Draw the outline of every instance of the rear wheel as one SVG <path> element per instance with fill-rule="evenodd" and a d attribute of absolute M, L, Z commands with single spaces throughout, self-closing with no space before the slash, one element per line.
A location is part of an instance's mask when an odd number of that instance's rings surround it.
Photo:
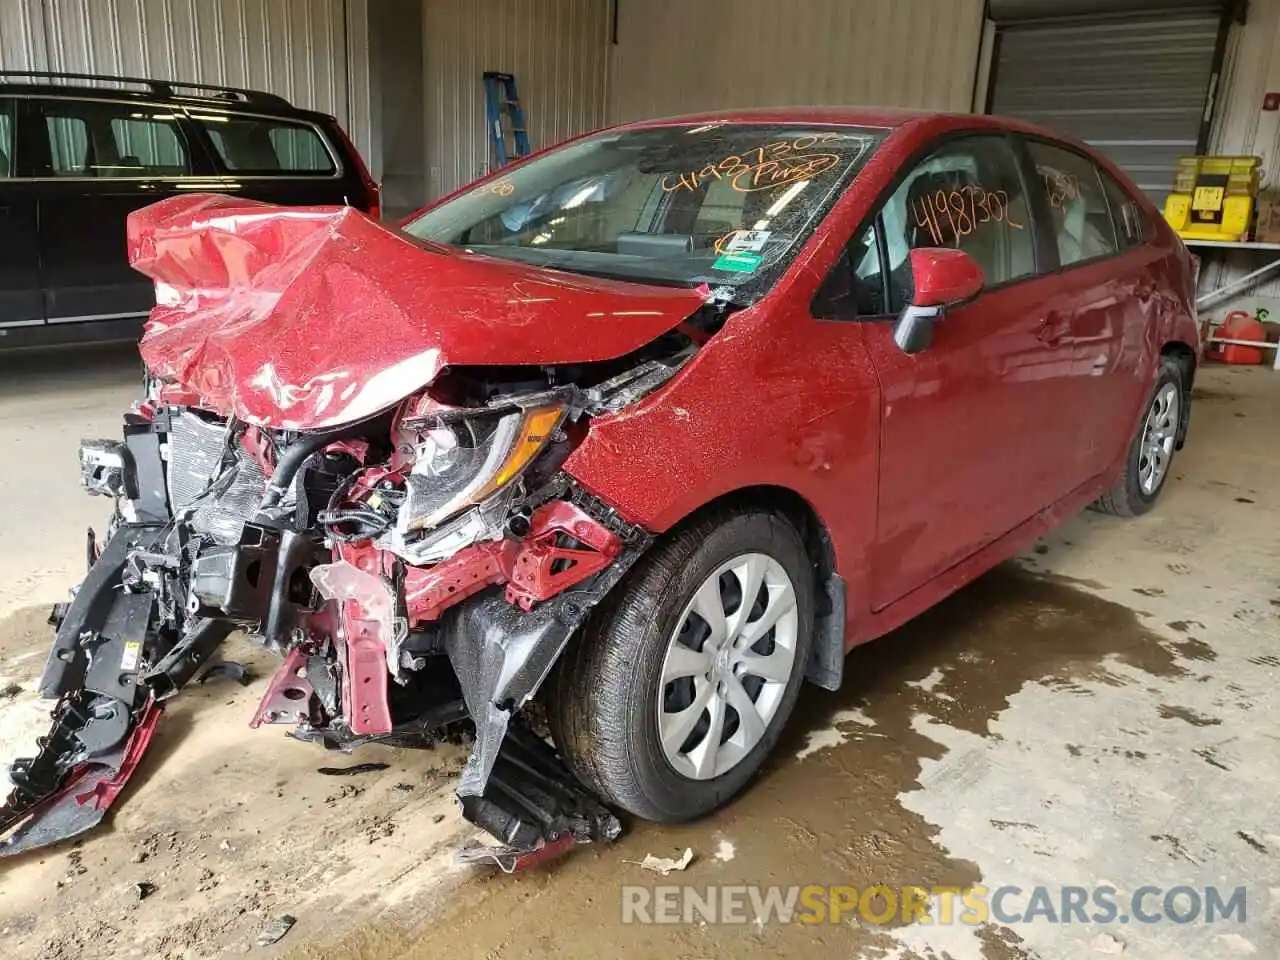
<path fill-rule="evenodd" d="M 802 539 L 791 523 L 773 514 L 753 510 L 719 514 L 696 523 L 653 548 L 590 621 L 561 662 L 547 710 L 555 740 L 573 772 L 604 799 L 647 819 L 671 821 L 692 818 L 718 807 L 744 787 L 772 749 L 797 699 L 810 646 L 814 604 L 812 567 Z"/>
<path fill-rule="evenodd" d="M 1145 513 L 1153 507 L 1165 485 L 1176 450 L 1183 411 L 1184 379 L 1182 369 L 1174 359 L 1165 358 L 1162 364 L 1161 375 L 1153 391 L 1139 428 L 1132 441 L 1124 471 L 1110 491 L 1093 505 L 1100 511 L 1123 517 L 1134 517 Z"/>

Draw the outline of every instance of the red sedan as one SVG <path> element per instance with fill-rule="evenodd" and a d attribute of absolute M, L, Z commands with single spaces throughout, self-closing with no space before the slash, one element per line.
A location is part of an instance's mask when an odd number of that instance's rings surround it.
<path fill-rule="evenodd" d="M 1000 118 L 808 108 L 706 115 L 627 125 L 586 136 L 498 171 L 389 230 L 352 211 L 285 209 L 205 195 L 165 200 L 130 219 L 131 262 L 156 281 L 157 305 L 141 349 L 152 378 L 149 396 L 126 420 L 124 442 L 87 443 L 81 457 L 86 485 L 121 504 L 75 603 L 54 613 L 58 632 L 41 691 L 61 702 L 41 756 L 20 762 L 0 830 L 92 795 L 95 809 L 59 821 L 84 830 L 117 793 L 170 697 L 238 626 L 286 658 L 252 723 L 295 723 L 295 736 L 346 749 L 368 742 L 434 742 L 451 723 L 474 723 L 476 743 L 458 788 L 465 815 L 505 841 L 507 864 L 571 839 L 611 839 L 619 828 L 606 804 L 661 821 L 694 818 L 740 791 L 775 744 L 805 681 L 837 688 L 848 648 L 891 631 L 1089 503 L 1126 517 L 1154 506 L 1185 436 L 1198 348 L 1190 256 L 1153 207 L 1112 163 L 1077 142 Z M 535 694 L 544 702 L 559 757 L 522 726 L 521 709 Z M 81 640 L 89 635 L 112 684 L 95 686 Z M 27 823 L 9 839 L 10 852 L 50 837 Z M 73 777 L 98 779 L 97 793 L 69 789 Z"/>

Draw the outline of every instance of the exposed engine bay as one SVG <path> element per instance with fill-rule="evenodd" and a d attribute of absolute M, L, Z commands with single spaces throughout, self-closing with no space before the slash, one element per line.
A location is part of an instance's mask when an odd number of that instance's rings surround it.
<path fill-rule="evenodd" d="M 618 360 L 563 366 L 449 366 L 424 389 L 381 413 L 330 429 L 279 429 L 208 411 L 188 386 L 148 376 L 147 395 L 124 419 L 122 439 L 86 441 L 79 450 L 83 484 L 115 504 L 103 538 L 87 535 L 88 576 L 50 618 L 57 635 L 40 683 L 41 695 L 57 701 L 50 732 L 10 770 L 14 789 L 0 810 L 0 856 L 75 836 L 99 822 L 138 764 L 169 700 L 194 678 L 238 670 L 216 658 L 220 644 L 239 629 L 283 658 L 249 725 L 288 725 L 290 736 L 344 752 L 374 742 L 409 747 L 432 747 L 460 725 L 474 724 L 475 742 L 457 788 L 465 817 L 499 839 L 478 853 L 510 870 L 578 842 L 612 840 L 621 831 L 618 819 L 574 780 L 522 713 L 583 621 L 653 539 L 585 490 L 560 468 L 597 417 L 615 414 L 670 380 L 723 319 L 723 307 L 709 300 L 689 321 Z"/>

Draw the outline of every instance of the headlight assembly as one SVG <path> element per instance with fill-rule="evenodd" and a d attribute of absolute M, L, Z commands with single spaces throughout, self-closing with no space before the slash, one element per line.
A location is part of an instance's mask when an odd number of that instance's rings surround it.
<path fill-rule="evenodd" d="M 457 413 L 401 424 L 417 433 L 413 464 L 406 478 L 408 497 L 401 509 L 398 527 L 401 533 L 431 529 L 467 508 L 483 502 L 515 480 L 549 442 L 566 416 L 566 406 L 556 398 L 544 396 L 541 401 L 491 412 Z"/>

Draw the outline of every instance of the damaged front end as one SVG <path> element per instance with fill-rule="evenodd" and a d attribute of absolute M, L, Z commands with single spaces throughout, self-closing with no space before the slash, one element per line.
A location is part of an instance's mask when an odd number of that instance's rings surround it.
<path fill-rule="evenodd" d="M 150 398 L 125 417 L 123 440 L 85 442 L 80 453 L 84 486 L 116 503 L 104 542 L 89 541 L 90 571 L 70 602 L 53 611 L 56 638 L 39 688 L 58 703 L 35 756 L 12 764 L 13 791 L 0 811 L 1 856 L 76 835 L 99 822 L 135 768 L 168 700 L 194 677 L 215 667 L 218 647 L 233 630 L 243 630 L 284 658 L 250 724 L 291 724 L 291 736 L 345 752 L 371 742 L 432 747 L 458 724 L 474 723 L 475 741 L 457 788 L 465 817 L 502 842 L 477 854 L 511 869 L 577 842 L 614 839 L 621 828 L 616 818 L 577 783 L 521 714 L 586 616 L 644 551 L 652 537 L 576 485 L 560 467 L 596 417 L 616 411 L 671 378 L 697 347 L 675 331 L 622 361 L 569 368 L 449 369 L 429 387 L 388 411 L 340 428 L 302 432 L 268 428 L 201 409 L 180 387 L 153 383 Z"/>

